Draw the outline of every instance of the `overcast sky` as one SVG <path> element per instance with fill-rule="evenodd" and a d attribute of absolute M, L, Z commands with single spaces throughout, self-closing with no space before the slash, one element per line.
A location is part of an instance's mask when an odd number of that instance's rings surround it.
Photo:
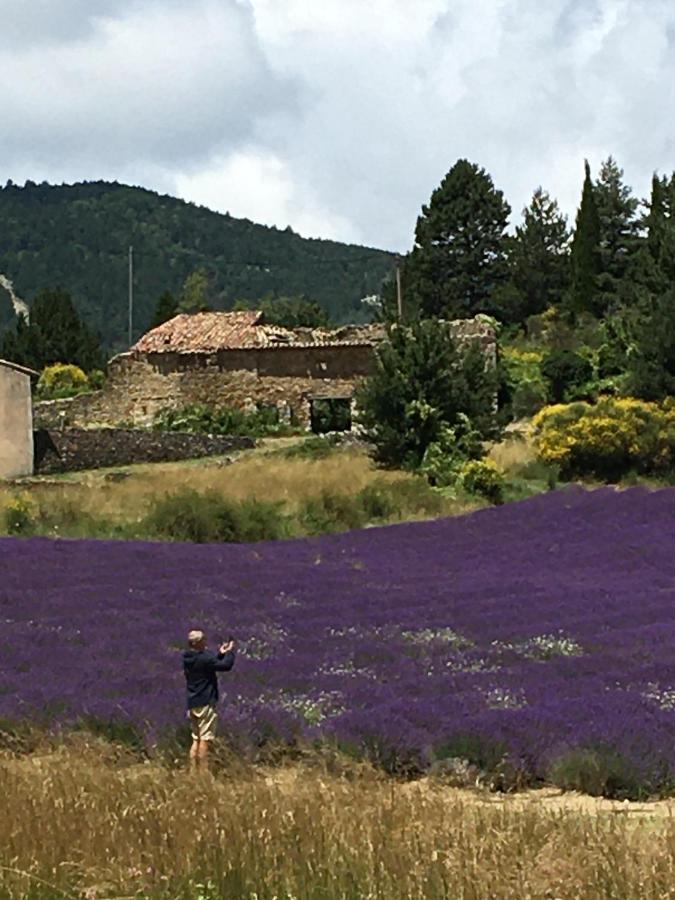
<path fill-rule="evenodd" d="M 572 221 L 580 193 L 584 156 L 596 167 L 611 152 L 640 196 L 647 192 L 652 172 L 675 169 L 675 119 L 669 98 L 675 78 L 675 2 L 669 0 L 51 0 L 0 0 L 0 179 L 58 182 L 105 178 L 141 185 L 259 222 L 292 227 L 300 233 L 401 250 L 409 249 L 419 208 L 459 156 L 485 166 L 518 215 L 539 183 L 556 196 Z"/>

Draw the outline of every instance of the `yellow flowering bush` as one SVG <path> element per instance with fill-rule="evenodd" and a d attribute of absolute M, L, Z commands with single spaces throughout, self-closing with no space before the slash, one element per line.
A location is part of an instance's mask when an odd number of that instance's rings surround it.
<path fill-rule="evenodd" d="M 505 483 L 505 477 L 501 468 L 491 459 L 486 458 L 466 461 L 459 470 L 459 482 L 467 492 L 484 497 L 491 502 L 497 504 L 502 502 Z"/>
<path fill-rule="evenodd" d="M 72 364 L 57 363 L 45 368 L 40 375 L 37 388 L 39 396 L 43 399 L 52 399 L 73 396 L 87 391 L 90 387 L 88 377 L 81 368 Z"/>
<path fill-rule="evenodd" d="M 534 445 L 539 456 L 545 462 L 558 465 L 564 477 L 589 475 L 610 481 L 615 480 L 632 471 L 644 474 L 662 474 L 675 469 L 675 403 L 667 401 L 661 404 L 646 402 L 631 398 L 604 397 L 594 404 L 580 402 L 547 406 L 538 413 L 533 420 Z"/>

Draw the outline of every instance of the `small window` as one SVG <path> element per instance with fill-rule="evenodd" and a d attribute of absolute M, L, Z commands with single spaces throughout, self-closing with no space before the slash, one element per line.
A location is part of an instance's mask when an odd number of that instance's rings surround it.
<path fill-rule="evenodd" d="M 347 431 L 351 430 L 352 425 L 351 398 L 317 398 L 310 400 L 310 416 L 311 430 L 316 434 Z"/>

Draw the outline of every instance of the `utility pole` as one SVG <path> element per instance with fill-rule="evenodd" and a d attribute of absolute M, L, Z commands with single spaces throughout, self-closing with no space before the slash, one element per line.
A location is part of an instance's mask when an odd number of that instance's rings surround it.
<path fill-rule="evenodd" d="M 129 246 L 128 255 L 128 339 L 129 347 L 131 347 L 133 342 L 133 246 Z"/>
<path fill-rule="evenodd" d="M 401 276 L 401 272 L 400 257 L 396 257 L 396 278 L 397 300 L 397 305 L 398 321 L 403 322 L 403 300 Z"/>

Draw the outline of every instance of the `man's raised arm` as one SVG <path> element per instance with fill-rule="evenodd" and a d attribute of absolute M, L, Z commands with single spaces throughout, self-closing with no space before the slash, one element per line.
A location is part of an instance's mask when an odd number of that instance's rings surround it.
<path fill-rule="evenodd" d="M 214 663 L 214 671 L 228 671 L 232 669 L 235 661 L 235 642 L 231 640 L 227 643 L 222 644 L 219 649 L 216 660 Z"/>

